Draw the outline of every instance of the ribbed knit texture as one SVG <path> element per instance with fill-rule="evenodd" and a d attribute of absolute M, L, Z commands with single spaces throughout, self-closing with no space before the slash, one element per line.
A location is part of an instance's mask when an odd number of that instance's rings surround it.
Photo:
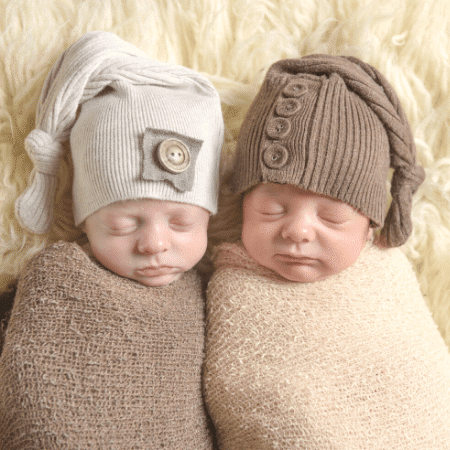
<path fill-rule="evenodd" d="M 179 85 L 167 82 L 163 85 L 164 73 L 159 84 L 134 85 L 125 77 L 119 82 L 111 82 L 109 93 L 94 98 L 84 103 L 79 116 L 72 130 L 70 138 L 74 168 L 73 196 L 75 225 L 80 225 L 85 218 L 102 207 L 120 200 L 148 198 L 180 202 L 201 206 L 212 213 L 217 212 L 218 172 L 223 133 L 223 126 L 218 95 L 214 92 L 202 91 L 188 76 L 188 72 L 177 81 Z M 160 168 L 155 155 L 157 147 L 145 149 L 143 143 L 145 133 L 155 134 L 155 130 L 165 130 L 165 138 L 182 135 L 184 144 L 192 138 L 201 141 L 200 151 L 189 168 L 192 188 L 184 190 L 178 189 L 169 179 L 184 177 L 185 173 L 172 175 L 161 168 L 160 172 L 166 179 L 144 179 L 143 174 L 144 157 L 154 166 Z M 193 148 L 190 152 L 193 158 Z"/>
<path fill-rule="evenodd" d="M 371 219 L 376 226 L 383 226 L 382 235 L 387 246 L 398 246 L 404 244 L 411 232 L 411 198 L 424 178 L 423 168 L 415 163 L 416 150 L 410 126 L 397 96 L 384 76 L 373 67 L 355 58 L 323 55 L 310 55 L 302 58 L 282 60 L 272 65 L 244 120 L 238 136 L 233 184 L 235 193 L 242 193 L 262 182 L 288 183 L 341 200 L 353 206 Z M 395 168 L 391 190 L 393 200 L 387 216 L 386 183 L 389 177 L 389 167 Z"/>
<path fill-rule="evenodd" d="M 0 362 L 0 446 L 2 450 L 125 449 L 211 449 L 212 445 L 201 393 L 201 366 L 204 354 L 204 304 L 199 278 L 193 270 L 167 286 L 151 288 L 109 272 L 93 261 L 77 245 L 60 242 L 46 249 L 31 262 L 21 277 Z"/>
<path fill-rule="evenodd" d="M 369 244 L 354 265 L 342 272 L 319 282 L 306 284 L 286 281 L 270 270 L 256 264 L 241 246 L 225 243 L 220 250 L 217 263 L 218 268 L 209 285 L 207 303 L 207 334 L 204 376 L 206 403 L 217 430 L 220 450 L 300 449 L 311 450 L 449 450 L 450 443 L 450 356 L 425 304 L 409 262 L 399 249 L 382 250 Z"/>

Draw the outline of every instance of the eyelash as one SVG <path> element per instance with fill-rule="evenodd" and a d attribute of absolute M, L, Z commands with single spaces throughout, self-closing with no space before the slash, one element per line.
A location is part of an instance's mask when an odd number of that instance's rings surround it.
<path fill-rule="evenodd" d="M 283 217 L 285 213 L 284 211 L 279 211 L 281 212 L 261 212 L 261 215 L 267 220 L 277 220 Z"/>
<path fill-rule="evenodd" d="M 268 216 L 279 216 L 283 215 L 286 211 L 286 210 L 283 206 L 279 205 L 273 205 L 272 208 L 267 206 L 260 209 L 260 213 L 263 215 Z"/>
<path fill-rule="evenodd" d="M 348 221 L 346 220 L 332 220 L 324 218 L 321 218 L 321 221 L 326 224 L 328 225 L 335 226 L 340 226 L 346 223 Z"/>
<path fill-rule="evenodd" d="M 344 224 L 350 220 L 350 218 L 341 218 L 343 219 L 329 217 L 318 214 L 318 218 L 323 222 L 327 224 L 329 224 L 333 226 L 339 226 Z M 261 211 L 261 215 L 269 219 L 277 220 L 279 218 L 283 217 L 285 213 L 285 210 L 280 210 L 279 212 L 275 212 Z"/>
<path fill-rule="evenodd" d="M 136 231 L 137 227 L 138 226 L 131 226 L 129 227 L 115 228 L 111 228 L 111 234 L 118 237 L 123 236 L 125 236 L 131 234 Z M 170 223 L 169 225 L 172 230 L 179 232 L 185 232 L 189 230 L 191 225 L 190 224 L 178 223 Z"/>
<path fill-rule="evenodd" d="M 171 223 L 170 221 L 170 226 L 174 231 L 183 232 L 187 231 L 191 228 L 192 224 L 190 222 L 176 221 L 172 221 Z"/>
<path fill-rule="evenodd" d="M 112 234 L 117 236 L 130 234 L 136 230 L 137 226 L 133 225 L 134 226 L 122 227 L 111 227 L 111 232 Z"/>
<path fill-rule="evenodd" d="M 187 226 L 182 224 L 176 223 L 170 223 L 170 228 L 176 231 L 182 231 L 187 228 Z"/>

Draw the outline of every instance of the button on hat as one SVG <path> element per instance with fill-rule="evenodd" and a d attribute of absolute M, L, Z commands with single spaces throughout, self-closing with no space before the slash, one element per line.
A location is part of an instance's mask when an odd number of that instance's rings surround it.
<path fill-rule="evenodd" d="M 160 143 L 158 149 L 158 157 L 159 161 L 163 167 L 165 169 L 171 173 L 180 173 L 185 171 L 189 167 L 190 161 L 190 154 L 189 150 L 184 143 L 176 139 L 167 139 Z"/>
<path fill-rule="evenodd" d="M 263 154 L 263 158 L 264 162 L 268 168 L 273 169 L 280 169 L 287 163 L 289 155 L 285 147 L 279 144 L 275 143 L 270 146 L 264 150 Z"/>

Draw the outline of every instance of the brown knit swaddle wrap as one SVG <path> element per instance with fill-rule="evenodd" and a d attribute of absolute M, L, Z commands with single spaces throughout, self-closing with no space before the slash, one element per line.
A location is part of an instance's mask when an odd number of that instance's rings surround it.
<path fill-rule="evenodd" d="M 150 288 L 109 272 L 94 262 L 75 244 L 59 243 L 48 248 L 31 262 L 21 277 L 3 352 L 0 359 L 0 439 L 2 450 L 49 449 L 159 449 L 212 449 L 201 391 L 201 366 L 204 354 L 204 304 L 199 278 L 193 270 L 170 285 Z"/>
<path fill-rule="evenodd" d="M 450 448 L 450 356 L 424 302 L 414 274 L 405 256 L 399 249 L 382 250 L 368 244 L 353 267 L 317 283 L 295 283 L 284 280 L 268 269 L 257 265 L 239 245 L 227 243 L 221 247 L 217 262 L 218 268 L 208 287 L 206 356 L 204 374 L 205 400 L 217 431 L 220 450 L 299 449 L 317 450 L 330 449 L 355 450 L 369 449 L 410 450 L 442 450 Z"/>

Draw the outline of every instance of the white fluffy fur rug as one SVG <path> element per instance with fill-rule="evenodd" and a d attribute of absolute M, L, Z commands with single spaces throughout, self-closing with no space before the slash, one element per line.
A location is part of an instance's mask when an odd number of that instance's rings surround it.
<path fill-rule="evenodd" d="M 112 31 L 141 48 L 154 58 L 188 66 L 207 75 L 220 92 L 227 131 L 222 175 L 227 172 L 242 119 L 269 65 L 279 59 L 317 53 L 354 55 L 377 67 L 392 83 L 402 102 L 415 134 L 419 162 L 426 168 L 427 178 L 415 197 L 413 213 L 414 232 L 404 249 L 414 266 L 424 294 L 445 341 L 450 345 L 450 41 L 450 7 L 447 0 L 132 0 L 41 0 L 37 3 L 26 0 L 0 0 L 0 293 L 13 283 L 25 262 L 48 243 L 61 239 L 83 241 L 82 233 L 73 227 L 71 207 L 71 163 L 67 156 L 60 172 L 55 223 L 49 236 L 33 236 L 21 229 L 14 217 L 14 201 L 26 185 L 31 169 L 31 163 L 24 149 L 24 138 L 33 129 L 36 103 L 46 74 L 61 52 L 86 32 L 94 30 Z M 218 214 L 211 226 L 211 246 L 223 240 L 234 240 L 240 235 L 235 202 L 228 196 L 225 185 L 221 198 L 224 214 Z"/>

